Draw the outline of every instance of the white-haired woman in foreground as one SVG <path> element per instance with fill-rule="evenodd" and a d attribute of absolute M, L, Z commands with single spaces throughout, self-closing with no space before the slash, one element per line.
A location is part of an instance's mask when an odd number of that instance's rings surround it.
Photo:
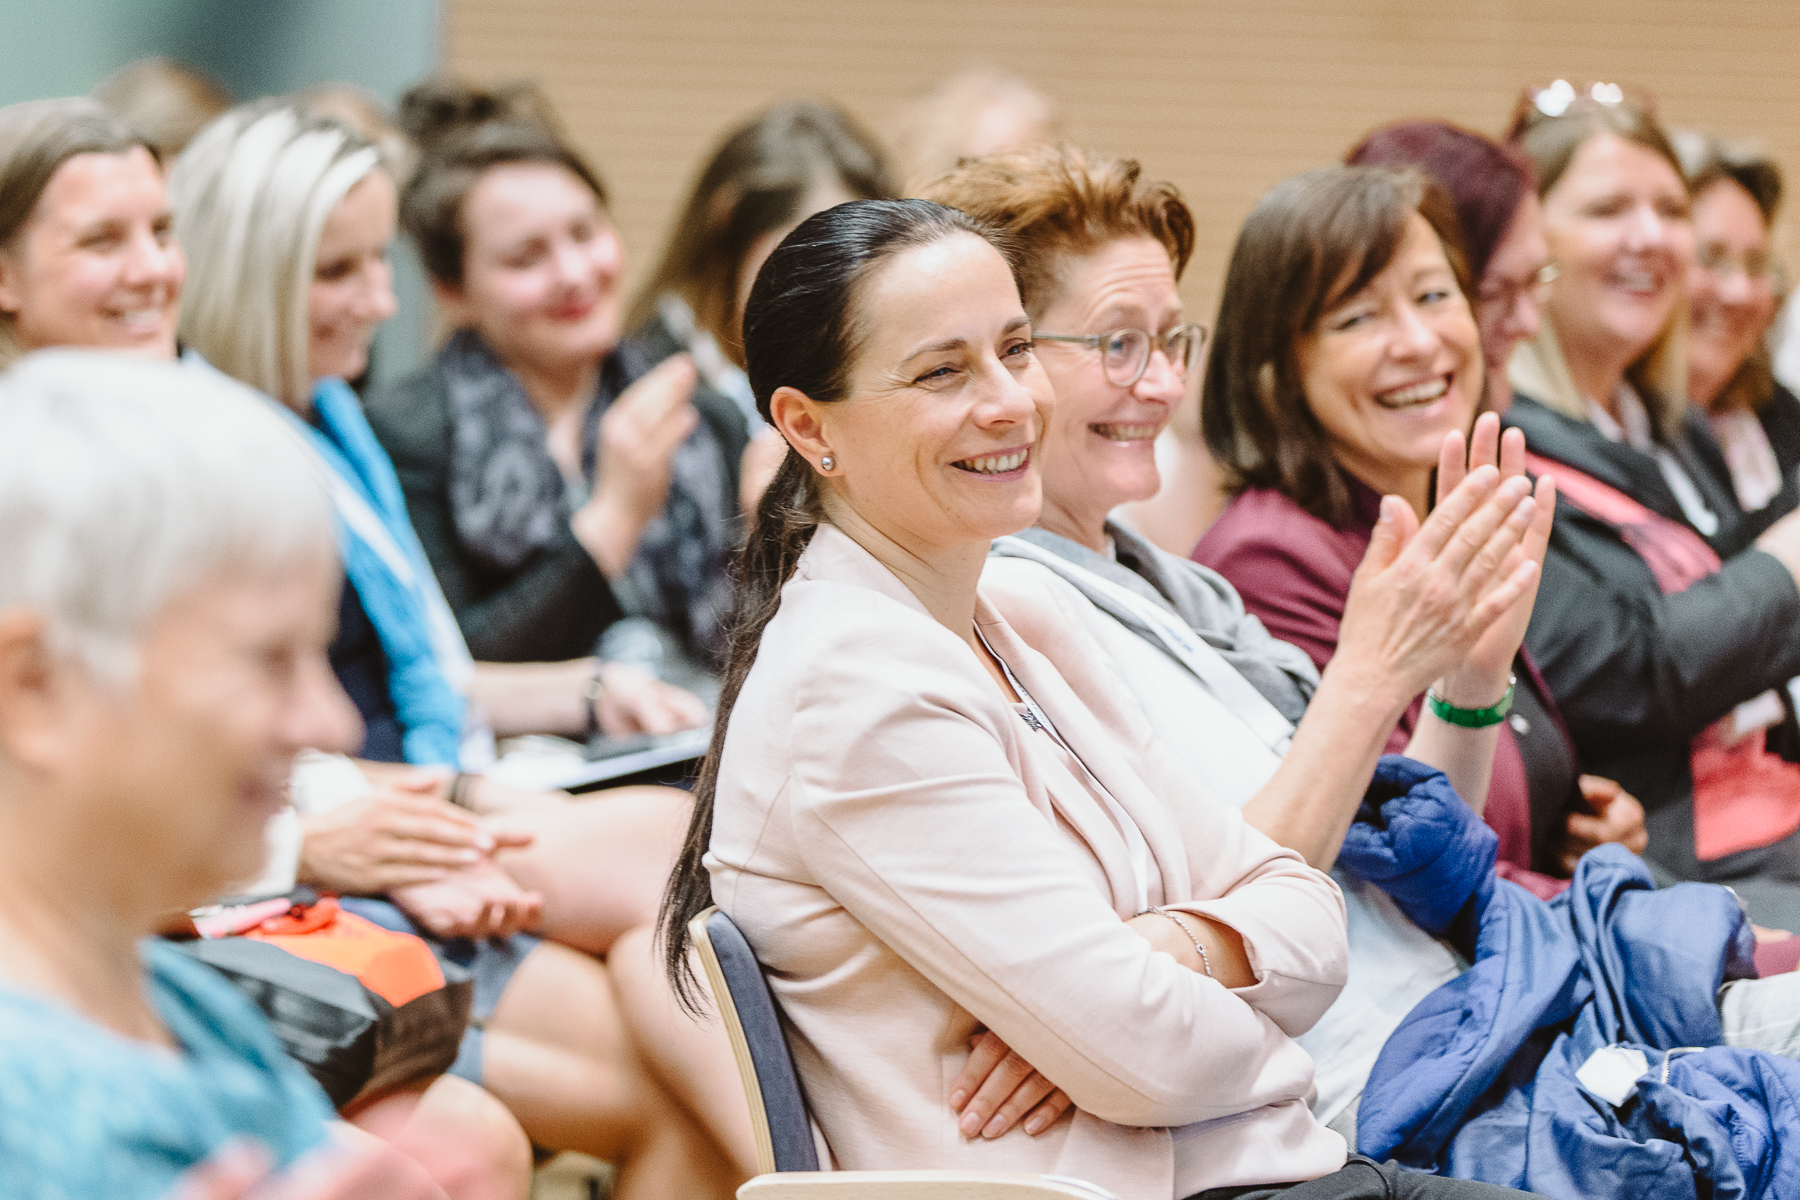
<path fill-rule="evenodd" d="M 186 265 L 174 233 L 161 167 L 142 138 L 89 99 L 39 100 L 0 109 L 0 366 L 30 350 L 60 346 L 106 349 L 166 362 L 174 358 L 176 320 Z M 440 1077 L 378 1099 L 362 1098 L 352 1120 L 418 1157 L 454 1197 L 513 1197 L 523 1192 L 530 1149 L 515 1120 L 493 1097 L 460 1078 Z M 403 843 L 364 833 L 360 844 L 390 854 L 417 845 L 445 854 L 451 847 L 414 838 Z M 472 820 L 458 826 L 436 825 L 472 837 L 477 831 Z M 426 805 L 425 797 L 395 798 L 394 804 Z M 388 869 L 419 869 L 401 856 Z"/>
<path fill-rule="evenodd" d="M 204 131 L 179 160 L 170 178 L 176 233 L 191 262 L 180 327 L 185 343 L 214 366 L 270 396 L 315 449 L 337 507 L 347 578 L 333 663 L 375 736 L 386 723 L 397 756 L 414 765 L 479 767 L 470 741 L 492 741 L 465 718 L 465 699 L 516 722 L 535 684 L 502 697 L 473 665 L 417 541 L 392 468 L 344 380 L 362 372 L 373 330 L 395 309 L 384 255 L 395 229 L 395 189 L 374 148 L 343 124 L 267 103 L 236 108 Z M 616 1195 L 727 1195 L 751 1168 L 750 1134 L 731 1054 L 720 1027 L 682 1023 L 650 957 L 649 927 L 687 812 L 686 795 L 666 789 L 626 789 L 573 803 L 546 803 L 505 813 L 505 829 L 534 836 L 529 847 L 497 848 L 442 879 L 387 888 L 369 887 L 356 836 L 337 837 L 336 813 L 309 818 L 302 867 L 344 891 L 383 891 L 427 933 L 490 935 L 533 929 L 546 939 L 459 938 L 439 950 L 473 969 L 480 1029 L 454 1070 L 501 1097 L 537 1144 L 592 1153 L 617 1164 Z M 564 669 L 543 664 L 493 668 L 523 684 Z"/>
<path fill-rule="evenodd" d="M 325 661 L 338 578 L 329 507 L 292 436 L 236 389 L 173 366 L 63 350 L 28 359 L 0 379 L 0 1080 L 0 1195 L 162 1197 L 180 1182 L 191 1196 L 232 1197 L 273 1167 L 285 1174 L 278 1191 L 293 1200 L 442 1196 L 411 1160 L 345 1128 L 334 1138 L 327 1098 L 281 1048 L 259 1014 L 224 979 L 150 936 L 166 915 L 206 902 L 258 863 L 265 821 L 281 803 L 290 764 L 302 747 L 349 744 L 356 722 Z"/>

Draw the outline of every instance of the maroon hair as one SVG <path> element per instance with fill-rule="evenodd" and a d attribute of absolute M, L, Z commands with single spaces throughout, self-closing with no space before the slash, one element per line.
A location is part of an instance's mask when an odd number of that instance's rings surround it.
<path fill-rule="evenodd" d="M 1440 120 L 1411 120 L 1383 127 L 1367 135 L 1344 159 L 1348 165 L 1417 167 L 1438 181 L 1450 194 L 1460 223 L 1470 276 L 1477 286 L 1525 196 L 1536 189 L 1536 175 L 1530 160 L 1520 150 Z"/>

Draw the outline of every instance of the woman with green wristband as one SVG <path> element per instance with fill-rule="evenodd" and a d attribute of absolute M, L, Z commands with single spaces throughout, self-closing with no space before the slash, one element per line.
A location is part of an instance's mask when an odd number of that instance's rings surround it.
<path fill-rule="evenodd" d="M 1495 462 L 1495 418 L 1474 422 L 1483 384 L 1483 356 L 1466 264 L 1492 254 L 1464 255 L 1450 193 L 1416 173 L 1366 168 L 1332 168 L 1287 180 L 1265 197 L 1240 236 L 1225 288 L 1202 401 L 1208 442 L 1235 483 L 1236 497 L 1195 549 L 1194 558 L 1225 575 L 1275 637 L 1305 649 L 1321 669 L 1337 651 L 1352 582 L 1379 521 L 1421 521 L 1437 497 L 1461 474 L 1443 447 L 1474 427 L 1473 440 Z M 1491 637 L 1410 707 L 1388 746 L 1441 766 L 1500 836 L 1501 871 L 1542 895 L 1554 894 L 1586 848 L 1612 840 L 1640 852 L 1645 844 L 1642 809 L 1612 781 L 1579 775 L 1576 758 L 1535 668 L 1519 649 L 1523 620 L 1504 645 Z M 1523 438 L 1514 432 L 1496 449 L 1503 476 L 1523 470 Z M 1465 781 L 1453 764 L 1486 762 L 1491 753 L 1491 776 Z"/>

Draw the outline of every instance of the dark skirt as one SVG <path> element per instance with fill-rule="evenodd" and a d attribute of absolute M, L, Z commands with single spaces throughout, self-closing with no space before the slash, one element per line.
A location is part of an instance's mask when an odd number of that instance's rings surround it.
<path fill-rule="evenodd" d="M 1381 1163 L 1353 1153 L 1342 1169 L 1308 1181 L 1207 1189 L 1187 1200 L 1504 1200 L 1532 1195 L 1491 1184 L 1406 1170 L 1393 1162 Z"/>

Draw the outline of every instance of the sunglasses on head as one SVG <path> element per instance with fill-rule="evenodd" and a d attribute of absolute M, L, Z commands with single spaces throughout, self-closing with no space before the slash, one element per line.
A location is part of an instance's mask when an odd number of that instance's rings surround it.
<path fill-rule="evenodd" d="M 1648 116 L 1654 116 L 1656 102 L 1649 94 L 1611 82 L 1576 83 L 1559 78 L 1544 86 L 1527 88 L 1515 110 L 1514 135 L 1530 127 L 1588 108 L 1628 107 Z"/>

